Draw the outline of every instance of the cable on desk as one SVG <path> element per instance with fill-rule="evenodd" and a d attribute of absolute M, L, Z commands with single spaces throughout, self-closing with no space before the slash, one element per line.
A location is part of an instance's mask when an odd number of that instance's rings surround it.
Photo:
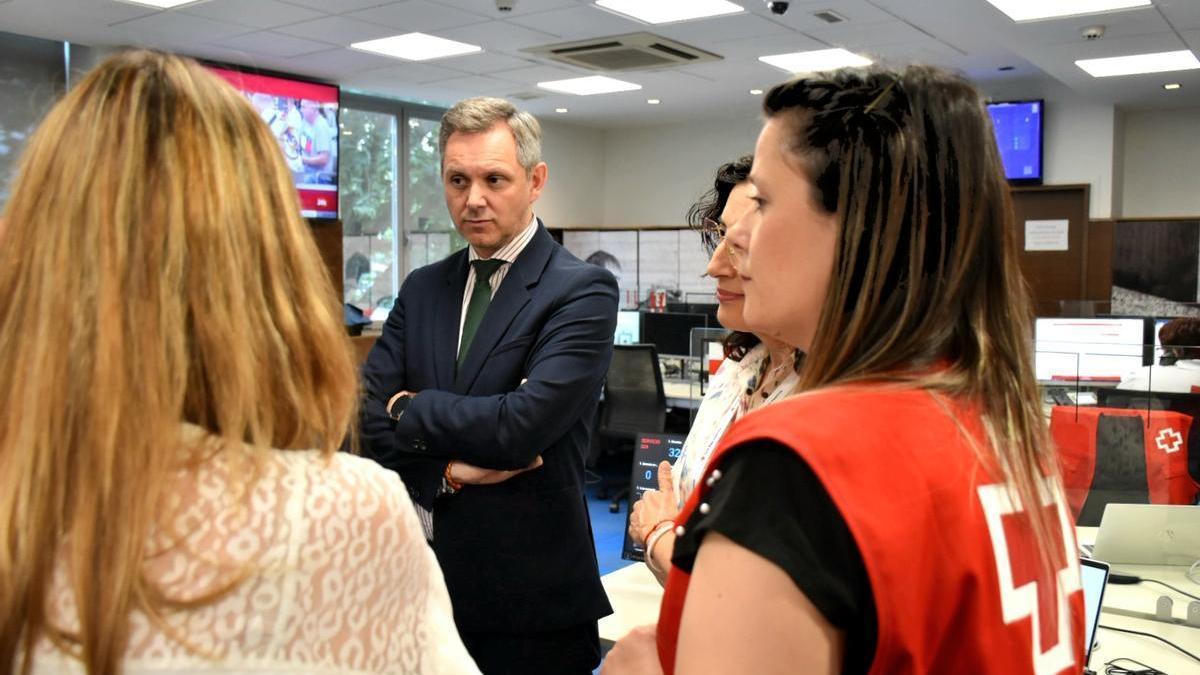
<path fill-rule="evenodd" d="M 1142 577 L 1142 583 L 1153 583 L 1167 588 L 1175 592 L 1188 597 L 1194 600 L 1200 601 L 1200 596 L 1189 593 L 1167 583 L 1158 580 Z"/>
<path fill-rule="evenodd" d="M 1200 657 L 1161 637 L 1150 633 L 1108 626 L 1102 624 L 1098 627 L 1108 630 L 1147 637 L 1160 641 L 1186 655 L 1192 659 L 1200 663 Z"/>
<path fill-rule="evenodd" d="M 1109 583 L 1121 585 L 1129 585 L 1141 583 L 1152 583 L 1162 586 L 1182 595 L 1190 598 L 1194 600 L 1200 601 L 1200 597 L 1159 580 L 1125 573 L 1114 572 L 1109 575 Z"/>
<path fill-rule="evenodd" d="M 1105 671 L 1106 675 L 1167 675 L 1166 673 L 1155 668 L 1130 658 L 1121 657 L 1105 663 Z M 1131 668 L 1115 665 L 1122 661 L 1136 664 L 1139 668 Z"/>

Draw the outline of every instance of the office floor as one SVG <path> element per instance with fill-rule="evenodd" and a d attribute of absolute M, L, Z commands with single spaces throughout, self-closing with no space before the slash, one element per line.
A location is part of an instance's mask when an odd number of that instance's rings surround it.
<path fill-rule="evenodd" d="M 622 559 L 621 554 L 625 533 L 625 527 L 628 510 L 628 502 L 622 499 L 620 512 L 614 514 L 609 511 L 609 499 L 601 499 L 597 497 L 598 485 L 593 483 L 586 486 L 588 505 L 600 573 L 603 575 L 629 565 L 632 561 Z M 609 480 L 617 480 L 617 473 L 611 469 L 605 469 L 599 474 Z M 621 472 L 628 481 L 628 468 Z"/>

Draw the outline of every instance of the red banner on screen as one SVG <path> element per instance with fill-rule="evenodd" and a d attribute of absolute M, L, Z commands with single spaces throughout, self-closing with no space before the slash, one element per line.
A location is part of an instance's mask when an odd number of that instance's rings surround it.
<path fill-rule="evenodd" d="M 315 190 L 302 188 L 298 190 L 303 216 L 310 218 L 336 218 L 338 213 L 338 192 L 330 190 Z"/>
<path fill-rule="evenodd" d="M 339 100 L 338 87 L 309 82 L 261 75 L 214 67 L 210 69 L 229 82 L 240 91 L 264 93 L 275 96 L 299 99 L 307 99 L 323 103 L 337 104 Z"/>

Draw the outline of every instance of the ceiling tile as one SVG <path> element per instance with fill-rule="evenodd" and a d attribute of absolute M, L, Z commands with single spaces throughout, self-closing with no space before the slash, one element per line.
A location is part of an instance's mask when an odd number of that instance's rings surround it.
<path fill-rule="evenodd" d="M 524 84 L 530 85 L 539 82 L 556 80 L 595 74 L 594 72 L 549 66 L 536 66 L 532 67 L 500 72 L 493 75 Z M 615 76 L 621 78 L 620 74 Z"/>
<path fill-rule="evenodd" d="M 506 22 L 490 22 L 440 31 L 439 36 L 483 46 L 485 50 L 513 52 L 530 47 L 538 46 L 559 41 L 557 36 Z"/>
<path fill-rule="evenodd" d="M 274 0 L 210 0 L 182 8 L 179 13 L 236 23 L 256 28 L 270 28 L 314 19 L 326 16 L 323 12 L 287 4 Z"/>
<path fill-rule="evenodd" d="M 368 40 L 392 35 L 396 32 L 393 28 L 338 16 L 308 21 L 278 28 L 276 32 L 347 46 L 354 42 Z"/>
<path fill-rule="evenodd" d="M 648 31 L 704 49 L 707 45 L 715 42 L 766 36 L 793 32 L 789 28 L 750 13 L 743 13 L 736 15 L 656 26 L 647 27 Z"/>
<path fill-rule="evenodd" d="M 215 42 L 217 46 L 259 54 L 286 57 L 293 57 L 329 49 L 335 45 L 278 33 L 266 31 L 262 31 L 233 37 Z"/>
<path fill-rule="evenodd" d="M 420 0 L 410 0 L 409 2 L 393 3 L 369 9 L 348 13 L 348 17 L 392 27 L 403 33 L 418 31 L 423 32 L 440 31 L 445 29 L 489 21 L 491 16 L 466 12 Z"/>
<path fill-rule="evenodd" d="M 431 84 L 440 88 L 456 90 L 463 92 L 463 97 L 483 95 L 502 95 L 520 88 L 520 84 L 504 79 L 488 76 L 468 76 L 437 81 Z"/>
<path fill-rule="evenodd" d="M 351 76 L 368 70 L 395 66 L 396 59 L 345 48 L 340 48 L 290 58 L 290 63 L 297 71 L 332 79 Z"/>
<path fill-rule="evenodd" d="M 452 66 L 456 69 L 479 75 L 534 66 L 541 64 L 533 60 L 504 55 L 487 51 L 455 58 Z"/>
<path fill-rule="evenodd" d="M 564 41 L 647 30 L 648 26 L 640 22 L 624 18 L 592 6 L 572 8 L 524 16 L 514 17 L 510 22 L 547 33 L 558 36 Z"/>
<path fill-rule="evenodd" d="M 387 86 L 401 83 L 408 84 L 415 84 L 445 80 L 465 75 L 459 71 L 421 63 L 405 63 L 400 65 L 357 73 L 343 80 L 346 85 L 354 86 L 367 87 L 371 85 Z"/>
<path fill-rule="evenodd" d="M 246 26 L 168 11 L 126 21 L 112 26 L 115 32 L 135 44 L 185 45 L 200 42 L 214 42 L 227 37 L 248 32 Z"/>
<path fill-rule="evenodd" d="M 1155 4 L 1175 29 L 1181 31 L 1200 30 L 1200 4 L 1194 0 L 1158 0 Z"/>
<path fill-rule="evenodd" d="M 876 53 L 882 52 L 878 48 L 882 46 L 905 43 L 923 39 L 929 39 L 928 35 L 901 21 L 896 20 L 852 26 L 839 25 L 807 33 L 812 37 L 833 46 Z"/>
<path fill-rule="evenodd" d="M 755 38 L 727 41 L 715 43 L 711 50 L 729 59 L 744 58 L 751 58 L 756 59 L 760 56 L 796 51 L 812 50 L 828 48 L 829 45 L 798 33 L 791 33 Z"/>
<path fill-rule="evenodd" d="M 791 2 L 788 12 L 783 15 L 775 15 L 766 8 L 765 3 L 754 0 L 739 3 L 758 15 L 793 29 L 807 32 L 832 25 L 812 15 L 817 11 L 830 10 L 845 18 L 846 22 L 838 25 L 864 24 L 891 20 L 896 18 L 892 13 L 882 7 L 888 1 L 848 0 L 825 0 L 798 2 Z M 913 4 L 913 0 L 891 0 L 893 4 L 904 5 Z M 963 0 L 950 0 L 960 4 Z"/>
<path fill-rule="evenodd" d="M 505 19 L 518 16 L 578 6 L 578 0 L 518 0 L 512 10 L 508 12 L 501 12 L 496 9 L 496 0 L 435 0 L 440 4 L 498 19 Z"/>
<path fill-rule="evenodd" d="M 317 10 L 329 14 L 341 14 L 383 4 L 389 0 L 283 0 L 287 3 Z"/>

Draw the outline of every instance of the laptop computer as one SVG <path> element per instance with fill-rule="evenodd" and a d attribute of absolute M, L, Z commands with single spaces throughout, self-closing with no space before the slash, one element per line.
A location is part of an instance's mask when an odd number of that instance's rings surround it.
<path fill-rule="evenodd" d="M 1085 655 L 1084 666 L 1088 665 L 1095 642 L 1095 635 L 1099 620 L 1103 598 L 1109 574 L 1109 566 L 1105 563 L 1085 558 L 1080 558 L 1080 569 L 1085 607 Z"/>
<path fill-rule="evenodd" d="M 1158 565 L 1190 565 L 1200 558 L 1200 506 L 1178 505 L 1108 503 L 1105 508 L 1096 538 L 1093 554 L 1093 558 L 1111 563 Z"/>

